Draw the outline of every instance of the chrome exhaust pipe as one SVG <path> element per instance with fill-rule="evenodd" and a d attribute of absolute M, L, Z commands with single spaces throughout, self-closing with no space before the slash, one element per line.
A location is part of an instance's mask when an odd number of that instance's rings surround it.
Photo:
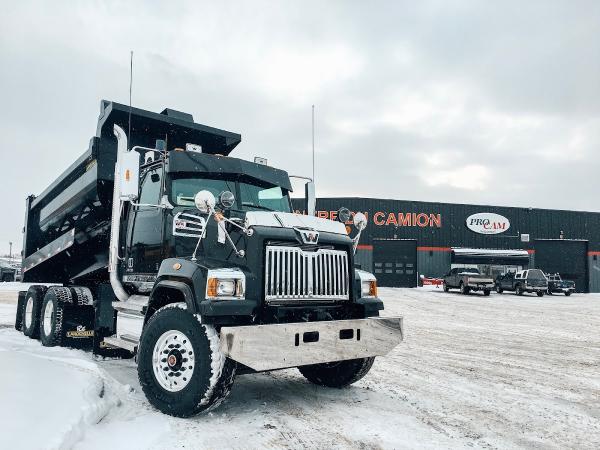
<path fill-rule="evenodd" d="M 120 175 L 121 155 L 127 152 L 128 143 L 126 134 L 122 128 L 115 124 L 114 127 L 114 133 L 117 138 L 118 143 L 117 154 L 117 160 L 115 166 L 113 196 L 111 222 L 111 229 L 109 249 L 109 277 L 111 286 L 117 298 L 121 301 L 127 301 L 129 296 L 118 277 L 119 248 L 120 232 L 120 217 L 123 204 L 120 194 Z"/>

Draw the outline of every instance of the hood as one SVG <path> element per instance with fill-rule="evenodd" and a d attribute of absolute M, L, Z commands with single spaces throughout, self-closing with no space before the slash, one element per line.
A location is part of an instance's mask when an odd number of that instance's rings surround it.
<path fill-rule="evenodd" d="M 261 211 L 251 211 L 246 213 L 246 223 L 248 227 L 261 226 L 279 228 L 294 228 L 307 229 L 322 232 L 347 235 L 346 228 L 343 223 L 311 216 L 292 213 Z"/>

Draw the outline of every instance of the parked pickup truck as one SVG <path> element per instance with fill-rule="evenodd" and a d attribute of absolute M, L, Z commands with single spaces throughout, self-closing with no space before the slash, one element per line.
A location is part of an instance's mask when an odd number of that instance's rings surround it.
<path fill-rule="evenodd" d="M 575 282 L 570 280 L 563 280 L 559 273 L 545 275 L 548 280 L 548 288 L 547 292 L 550 296 L 554 293 L 564 293 L 565 296 L 570 296 L 575 290 Z"/>
<path fill-rule="evenodd" d="M 501 293 L 505 291 L 513 291 L 518 295 L 522 295 L 526 292 L 535 293 L 541 298 L 548 289 L 548 280 L 542 271 L 538 269 L 529 269 L 516 272 L 508 272 L 507 274 L 498 276 L 495 282 L 497 292 Z"/>
<path fill-rule="evenodd" d="M 449 273 L 444 276 L 444 289 L 447 293 L 452 288 L 458 288 L 462 294 L 466 295 L 471 291 L 483 291 L 484 295 L 488 296 L 494 287 L 494 281 L 491 277 L 481 274 L 477 268 L 452 268 Z"/>

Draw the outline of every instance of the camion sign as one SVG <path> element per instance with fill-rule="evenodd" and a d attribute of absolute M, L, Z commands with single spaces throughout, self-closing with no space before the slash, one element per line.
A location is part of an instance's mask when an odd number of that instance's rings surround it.
<path fill-rule="evenodd" d="M 507 231 L 510 227 L 510 223 L 508 219 L 501 215 L 493 213 L 479 213 L 469 216 L 466 220 L 466 226 L 473 232 L 481 234 L 499 234 Z"/>

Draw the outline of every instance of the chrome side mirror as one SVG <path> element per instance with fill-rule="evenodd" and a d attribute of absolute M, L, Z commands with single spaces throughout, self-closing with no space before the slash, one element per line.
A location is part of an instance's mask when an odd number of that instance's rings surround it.
<path fill-rule="evenodd" d="M 195 205 L 200 212 L 205 213 L 210 213 L 214 208 L 216 204 L 216 200 L 214 195 L 210 191 L 202 190 L 195 195 L 194 200 Z"/>
<path fill-rule="evenodd" d="M 348 208 L 344 207 L 342 207 L 338 210 L 337 214 L 337 218 L 339 222 L 345 223 L 349 221 L 350 219 L 351 214 Z"/>
<path fill-rule="evenodd" d="M 231 208 L 234 204 L 235 202 L 235 198 L 234 194 L 230 191 L 224 191 L 220 193 L 219 198 L 219 204 L 223 209 L 227 209 Z"/>
<path fill-rule="evenodd" d="M 357 212 L 354 216 L 353 222 L 356 228 L 360 231 L 364 230 L 366 228 L 367 224 L 367 219 L 365 215 L 361 212 Z"/>

